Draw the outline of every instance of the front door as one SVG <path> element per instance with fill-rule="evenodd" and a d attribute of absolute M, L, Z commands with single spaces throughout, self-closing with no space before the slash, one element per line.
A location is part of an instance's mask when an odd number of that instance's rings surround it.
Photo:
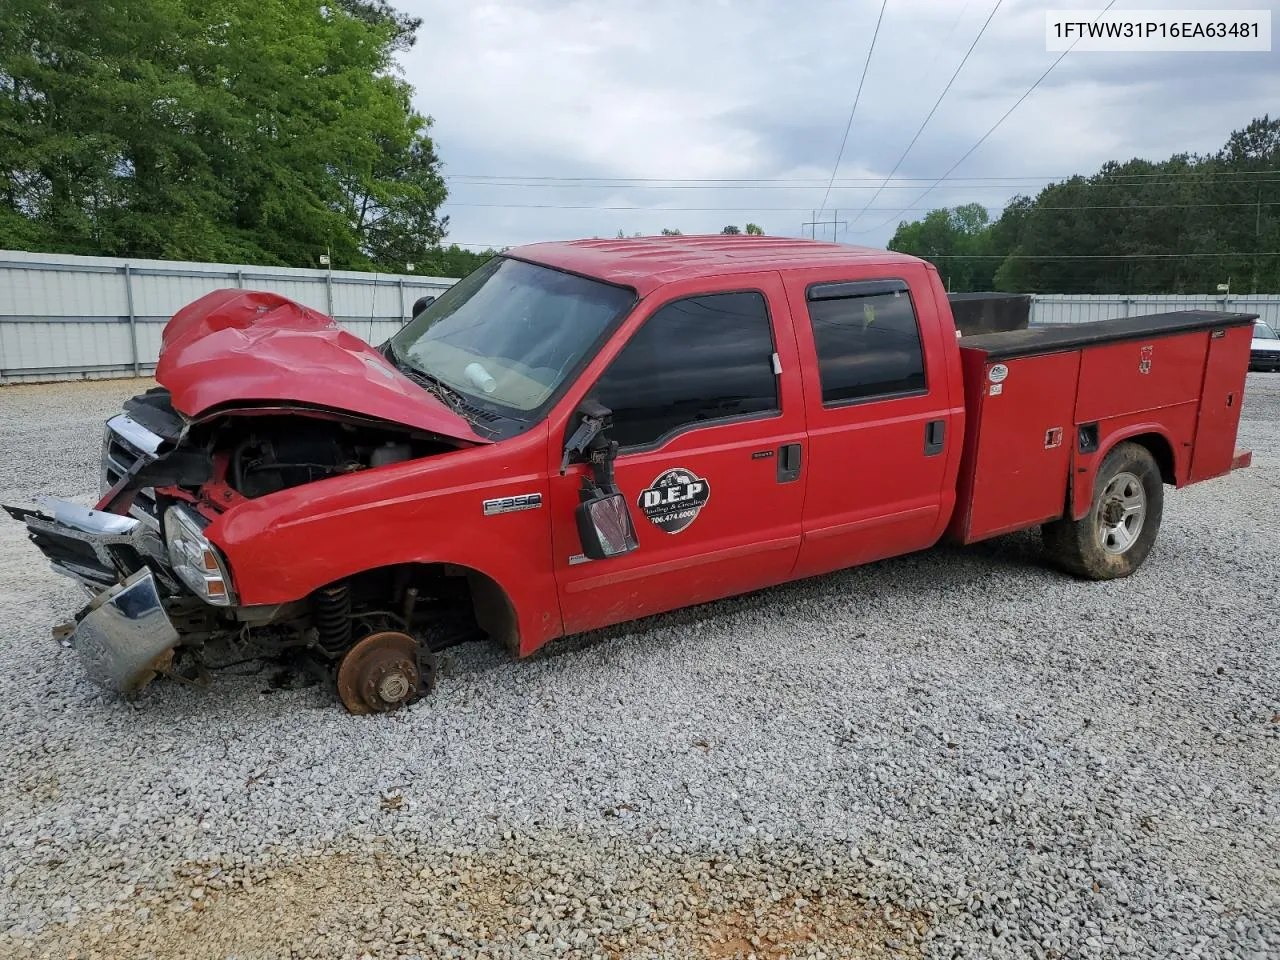
<path fill-rule="evenodd" d="M 779 275 L 770 273 L 705 281 L 660 292 L 661 301 L 646 309 L 643 303 L 618 335 L 623 344 L 585 394 L 613 410 L 612 436 L 621 446 L 615 465 L 617 488 L 625 495 L 637 533 L 638 549 L 624 556 L 592 562 L 583 557 L 574 519 L 584 467 L 576 466 L 551 478 L 554 561 L 566 633 L 573 633 L 763 587 L 788 579 L 799 551 L 807 450 L 795 341 Z M 558 449 L 565 439 L 554 429 L 550 442 Z"/>

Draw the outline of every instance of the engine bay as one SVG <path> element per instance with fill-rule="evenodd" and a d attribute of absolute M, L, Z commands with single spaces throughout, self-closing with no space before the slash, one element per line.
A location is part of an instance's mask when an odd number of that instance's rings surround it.
<path fill-rule="evenodd" d="M 229 416 L 213 424 L 205 437 L 192 436 L 189 442 L 201 443 L 216 462 L 225 455 L 227 485 L 248 500 L 332 477 L 442 453 L 456 448 L 440 441 L 399 430 L 295 414 L 251 416 Z"/>

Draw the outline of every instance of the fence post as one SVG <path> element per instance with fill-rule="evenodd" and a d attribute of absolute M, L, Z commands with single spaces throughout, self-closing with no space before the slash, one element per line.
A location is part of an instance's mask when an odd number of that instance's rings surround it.
<path fill-rule="evenodd" d="M 332 272 L 326 272 L 325 281 L 327 312 L 330 318 L 334 318 L 334 307 L 332 281 Z"/>
<path fill-rule="evenodd" d="M 399 303 L 399 324 L 403 325 L 405 321 L 405 310 L 404 281 L 402 277 L 397 280 Z"/>
<path fill-rule="evenodd" d="M 1124 317 L 1128 317 L 1131 316 L 1132 310 L 1132 305 L 1134 301 L 1132 297 L 1124 297 Z"/>
<path fill-rule="evenodd" d="M 136 315 L 132 285 L 132 276 L 130 264 L 124 264 L 123 271 L 125 284 L 132 355 L 132 369 L 135 377 L 140 375 L 139 351 L 137 337 Z"/>
<path fill-rule="evenodd" d="M 243 289 L 244 287 L 244 274 L 243 270 L 237 270 L 235 273 L 237 287 Z"/>

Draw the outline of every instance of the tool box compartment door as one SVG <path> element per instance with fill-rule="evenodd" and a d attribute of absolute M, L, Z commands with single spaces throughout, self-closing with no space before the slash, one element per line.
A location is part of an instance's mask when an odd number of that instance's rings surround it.
<path fill-rule="evenodd" d="M 1251 342 L 1251 327 L 1238 326 L 1214 331 L 1210 335 L 1191 468 L 1190 483 L 1222 475 L 1231 470 L 1245 384 L 1245 374 Z"/>
<path fill-rule="evenodd" d="M 981 352 L 963 351 L 966 386 L 967 422 L 971 425 L 963 456 L 956 517 L 949 534 L 966 544 L 1061 517 L 1065 506 L 1070 457 L 1075 434 L 1072 418 L 1080 359 L 1077 351 L 988 362 Z"/>

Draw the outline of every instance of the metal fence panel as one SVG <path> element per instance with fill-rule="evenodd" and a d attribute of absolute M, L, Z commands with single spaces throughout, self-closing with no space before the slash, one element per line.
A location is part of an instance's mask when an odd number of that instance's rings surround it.
<path fill-rule="evenodd" d="M 70 256 L 0 251 L 0 383 L 127 376 L 153 372 L 165 323 L 181 307 L 214 290 L 228 287 L 275 292 L 335 317 L 344 328 L 376 345 L 389 337 L 407 321 L 413 304 L 422 295 L 439 295 L 456 281 L 447 278 L 253 266 Z"/>
<path fill-rule="evenodd" d="M 1220 310 L 1232 312 L 1256 313 L 1274 329 L 1280 327 L 1280 295 L 1083 295 L 1035 295 L 1032 305 L 1031 324 L 1078 323 L 1145 314 L 1186 310 Z"/>
<path fill-rule="evenodd" d="M 438 295 L 456 281 L 446 278 L 236 265 L 87 257 L 0 251 L 0 383 L 123 376 L 153 372 L 164 324 L 179 308 L 213 290 L 228 287 L 273 291 L 332 316 L 348 331 L 374 344 L 384 342 L 408 320 L 413 302 L 423 295 Z M 1174 310 L 1209 309 L 1256 313 L 1280 331 L 1280 295 L 1037 295 L 1032 298 L 1031 323 L 1075 323 Z"/>

